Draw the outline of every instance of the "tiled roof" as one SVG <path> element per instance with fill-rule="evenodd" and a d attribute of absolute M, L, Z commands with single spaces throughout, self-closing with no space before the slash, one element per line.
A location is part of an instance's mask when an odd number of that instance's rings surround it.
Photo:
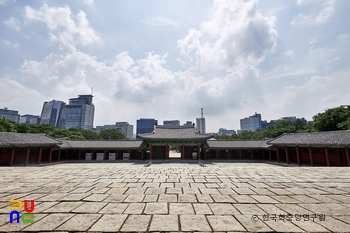
<path fill-rule="evenodd" d="M 255 149 L 259 149 L 257 148 L 264 149 L 269 147 L 271 146 L 266 143 L 270 140 L 265 139 L 263 140 L 208 140 L 205 145 L 206 148 L 217 149 L 225 148 L 230 149 L 250 149 L 248 148 Z"/>
<path fill-rule="evenodd" d="M 22 133 L 4 132 L 0 132 L 0 146 L 6 147 L 9 146 L 28 146 L 28 145 L 33 146 L 37 146 L 44 145 L 42 146 L 56 145 L 60 144 L 60 142 L 44 134 L 38 134 Z"/>
<path fill-rule="evenodd" d="M 292 133 L 284 134 L 268 142 L 268 144 L 273 145 L 288 145 L 311 146 L 327 146 L 350 147 L 350 130 L 345 130 L 343 131 L 329 131 L 325 132 L 305 133 Z"/>
<path fill-rule="evenodd" d="M 62 142 L 61 149 L 140 149 L 145 147 L 145 144 L 140 140 L 77 140 L 61 139 L 57 139 Z"/>
<path fill-rule="evenodd" d="M 154 131 L 150 133 L 140 134 L 138 136 L 143 139 L 156 139 L 177 140 L 205 139 L 209 139 L 213 136 L 210 134 L 200 134 L 196 132 L 193 126 L 156 126 L 155 130 Z"/>

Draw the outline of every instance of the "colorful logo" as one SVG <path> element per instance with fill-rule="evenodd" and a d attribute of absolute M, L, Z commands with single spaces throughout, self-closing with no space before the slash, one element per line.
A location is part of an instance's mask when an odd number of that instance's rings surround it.
<path fill-rule="evenodd" d="M 26 213 L 23 213 L 21 217 L 20 214 L 20 212 L 16 210 L 20 210 L 23 206 L 23 202 L 20 200 L 10 200 L 10 206 L 10 210 L 13 210 L 10 213 L 10 223 L 13 223 L 14 218 L 13 218 L 15 214 L 16 218 L 15 219 L 17 223 L 20 223 L 20 219 L 23 223 L 27 224 L 31 224 L 34 223 L 34 213 L 30 213 L 34 211 L 34 200 L 30 200 L 30 210 L 28 207 L 28 200 L 24 200 L 24 209 Z M 15 206 L 13 204 L 19 204 Z"/>

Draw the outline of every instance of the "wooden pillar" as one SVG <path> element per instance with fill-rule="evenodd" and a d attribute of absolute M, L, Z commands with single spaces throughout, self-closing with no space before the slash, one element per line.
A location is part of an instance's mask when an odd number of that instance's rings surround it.
<path fill-rule="evenodd" d="M 38 157 L 38 161 L 37 161 L 39 165 L 41 162 L 42 150 L 42 146 L 39 147 Z"/>
<path fill-rule="evenodd" d="M 240 148 L 239 153 L 239 158 L 242 159 L 242 150 Z"/>
<path fill-rule="evenodd" d="M 218 149 L 216 149 L 216 160 L 218 160 Z"/>
<path fill-rule="evenodd" d="M 264 148 L 262 151 L 262 159 L 265 160 L 265 156 L 266 150 Z"/>
<path fill-rule="evenodd" d="M 250 150 L 251 157 L 252 161 L 254 158 L 254 153 L 253 149 Z"/>
<path fill-rule="evenodd" d="M 119 158 L 119 151 L 120 150 L 116 149 L 116 160 L 120 159 Z"/>
<path fill-rule="evenodd" d="M 331 166 L 329 154 L 328 147 L 324 147 L 324 151 L 326 159 L 326 163 L 329 168 Z"/>
<path fill-rule="evenodd" d="M 181 159 L 184 159 L 185 155 L 184 156 L 185 153 L 184 144 L 182 144 L 181 149 Z"/>
<path fill-rule="evenodd" d="M 141 160 L 144 160 L 144 155 L 145 149 L 142 149 L 141 152 Z"/>
<path fill-rule="evenodd" d="M 314 166 L 313 156 L 312 149 L 309 145 L 309 149 L 308 147 L 309 151 L 310 161 L 311 166 Z"/>
<path fill-rule="evenodd" d="M 52 157 L 52 148 L 53 150 L 52 145 L 49 149 L 49 156 L 48 163 L 51 163 Z"/>
<path fill-rule="evenodd" d="M 297 145 L 296 147 L 296 154 L 298 166 L 301 166 L 300 149 Z"/>
<path fill-rule="evenodd" d="M 129 154 L 129 160 L 133 159 L 132 158 L 132 150 L 130 149 L 128 150 Z"/>
<path fill-rule="evenodd" d="M 165 159 L 169 159 L 169 146 L 170 145 L 166 144 L 165 151 L 165 156 L 166 154 Z"/>
<path fill-rule="evenodd" d="M 153 145 L 151 142 L 150 147 L 150 160 L 152 160 L 153 154 Z"/>
<path fill-rule="evenodd" d="M 25 165 L 26 167 L 28 165 L 30 152 L 30 146 L 28 146 L 26 152 Z"/>
<path fill-rule="evenodd" d="M 289 153 L 289 149 L 286 145 L 285 147 L 286 161 L 288 165 L 290 162 Z"/>
<path fill-rule="evenodd" d="M 228 160 L 230 160 L 232 150 L 229 150 L 228 148 Z"/>
<path fill-rule="evenodd" d="M 68 160 L 68 155 L 69 151 L 67 150 L 65 150 L 65 160 Z"/>
<path fill-rule="evenodd" d="M 91 152 L 91 160 L 93 160 L 94 154 L 94 149 L 92 149 Z M 96 158 L 95 159 L 96 161 Z"/>
<path fill-rule="evenodd" d="M 106 158 L 107 152 L 105 148 L 104 151 L 104 159 L 102 160 L 106 160 Z"/>
<path fill-rule="evenodd" d="M 81 160 L 81 149 L 79 149 L 78 156 L 78 160 Z"/>
<path fill-rule="evenodd" d="M 273 160 L 272 159 L 271 150 L 269 148 L 269 161 Z"/>
<path fill-rule="evenodd" d="M 61 153 L 61 149 L 59 149 L 58 152 L 58 163 L 60 161 Z"/>
<path fill-rule="evenodd" d="M 277 158 L 277 162 L 280 163 L 280 158 L 279 149 L 280 148 L 276 147 Z"/>
<path fill-rule="evenodd" d="M 345 151 L 346 155 L 347 166 L 349 166 L 350 168 L 350 156 L 349 147 L 345 147 Z"/>
<path fill-rule="evenodd" d="M 204 157 L 205 161 L 207 157 L 207 151 L 208 150 L 204 149 Z"/>
<path fill-rule="evenodd" d="M 200 160 L 200 144 L 197 144 L 197 160 Z"/>
<path fill-rule="evenodd" d="M 10 166 L 13 166 L 15 155 L 15 150 L 16 150 L 15 146 L 13 146 L 11 151 Z"/>

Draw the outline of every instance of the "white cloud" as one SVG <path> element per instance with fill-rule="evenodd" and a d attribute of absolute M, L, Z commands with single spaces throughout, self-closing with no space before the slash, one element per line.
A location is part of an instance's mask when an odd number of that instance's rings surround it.
<path fill-rule="evenodd" d="M 350 74 L 350 70 L 343 72 L 336 72 L 326 76 L 311 76 L 306 82 L 299 85 L 291 85 L 284 87 L 279 98 L 273 97 L 269 100 L 271 104 L 267 110 L 277 115 L 288 114 L 296 115 L 301 117 L 304 116 L 311 120 L 312 114 L 324 111 L 328 107 L 335 107 L 347 103 L 350 96 L 350 79 L 348 78 Z M 306 113 L 311 115 L 305 115 Z"/>
<path fill-rule="evenodd" d="M 346 39 L 350 37 L 350 35 L 347 33 L 342 33 L 344 34 L 340 34 L 340 35 L 336 37 L 339 39 Z"/>
<path fill-rule="evenodd" d="M 88 45 L 96 42 L 100 42 L 101 40 L 94 30 L 94 29 L 89 26 L 89 22 L 86 18 L 85 12 L 80 10 L 77 15 L 73 15 L 69 7 L 70 6 L 58 7 L 49 7 L 46 3 L 42 7 L 36 10 L 27 5 L 25 8 L 25 13 L 28 20 L 36 21 L 40 21 L 45 23 L 49 31 L 50 39 L 53 41 L 58 41 L 62 45 L 72 48 L 78 45 Z"/>
<path fill-rule="evenodd" d="M 325 57 L 329 55 L 335 51 L 334 49 L 325 47 L 320 47 L 316 48 L 312 46 L 308 48 L 308 53 L 310 56 L 321 57 Z"/>
<path fill-rule="evenodd" d="M 178 23 L 167 18 L 163 16 L 157 16 L 155 17 L 148 17 L 145 19 L 141 20 L 141 22 L 147 25 L 152 26 L 171 26 L 178 27 L 179 25 Z"/>
<path fill-rule="evenodd" d="M 0 5 L 2 6 L 6 5 L 7 1 L 8 0 L 0 0 Z"/>
<path fill-rule="evenodd" d="M 276 46 L 277 32 L 274 27 L 276 17 L 264 17 L 258 9 L 257 1 L 215 1 L 214 6 L 215 10 L 210 20 L 203 23 L 200 29 L 190 29 L 188 34 L 185 38 L 178 40 L 178 47 L 181 52 L 181 59 L 188 61 L 195 61 L 194 66 L 200 70 L 213 69 L 225 70 L 228 69 L 235 69 L 240 66 L 255 66 L 262 62 L 267 54 L 274 51 Z"/>
<path fill-rule="evenodd" d="M 84 3 L 88 5 L 90 5 L 94 4 L 94 0 L 84 0 Z"/>
<path fill-rule="evenodd" d="M 4 24 L 9 27 L 12 28 L 17 31 L 20 31 L 20 21 L 17 19 L 13 17 L 9 18 L 11 19 L 5 20 L 3 22 Z"/>
<path fill-rule="evenodd" d="M 19 44 L 18 43 L 9 41 L 2 38 L 0 40 L 2 44 L 6 45 L 6 46 L 14 48 L 18 48 L 19 46 Z"/>
<path fill-rule="evenodd" d="M 36 90 L 26 85 L 24 85 L 17 81 L 12 77 L 6 77 L 2 75 L 0 77 L 0 98 L 2 103 L 7 105 L 0 107 L 8 107 L 14 109 L 19 110 L 20 114 L 26 114 L 24 113 L 35 114 L 39 114 L 33 109 L 33 105 L 28 104 L 26 100 L 30 99 L 30 104 L 34 104 L 39 106 L 37 110 L 39 110 L 43 103 L 40 97 L 40 93 Z"/>
<path fill-rule="evenodd" d="M 287 56 L 293 57 L 294 55 L 294 54 L 293 50 L 286 50 L 285 53 Z"/>
<path fill-rule="evenodd" d="M 310 14 L 308 15 L 300 14 L 292 19 L 291 24 L 294 25 L 308 25 L 319 24 L 327 22 L 329 18 L 333 15 L 335 6 L 335 0 L 327 0 L 322 3 L 322 7 L 320 11 L 316 14 Z M 315 6 L 319 5 L 320 1 L 298 1 L 297 3 L 298 5 L 311 4 L 309 3 L 315 4 Z"/>

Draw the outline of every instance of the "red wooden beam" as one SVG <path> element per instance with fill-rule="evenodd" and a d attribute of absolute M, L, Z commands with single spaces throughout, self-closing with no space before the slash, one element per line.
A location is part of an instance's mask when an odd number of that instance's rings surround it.
<path fill-rule="evenodd" d="M 329 168 L 331 166 L 329 154 L 328 147 L 324 147 L 324 150 L 326 159 L 326 163 Z"/>
<path fill-rule="evenodd" d="M 200 160 L 200 146 L 201 145 L 197 144 L 197 159 Z"/>
<path fill-rule="evenodd" d="M 61 149 L 59 149 L 58 152 L 58 163 L 60 161 L 61 153 Z"/>
<path fill-rule="evenodd" d="M 11 151 L 10 166 L 13 166 L 15 155 L 15 150 L 16 150 L 15 146 L 13 146 Z"/>
<path fill-rule="evenodd" d="M 30 146 L 28 146 L 26 152 L 25 165 L 26 167 L 28 164 L 30 152 Z"/>
<path fill-rule="evenodd" d="M 276 147 L 277 158 L 277 162 L 280 163 L 280 158 L 279 149 L 280 148 Z"/>
<path fill-rule="evenodd" d="M 300 149 L 297 145 L 296 147 L 296 154 L 298 166 L 301 166 Z"/>
<path fill-rule="evenodd" d="M 347 164 L 350 168 L 350 154 L 348 146 L 347 148 L 346 146 L 345 150 L 346 156 Z"/>
<path fill-rule="evenodd" d="M 182 144 L 181 149 L 181 159 L 184 159 L 185 155 L 184 156 L 185 153 L 184 144 Z"/>
<path fill-rule="evenodd" d="M 42 152 L 42 144 L 39 148 L 38 157 L 38 164 L 42 163 L 41 162 Z"/>
<path fill-rule="evenodd" d="M 289 156 L 290 158 L 289 153 L 289 149 L 286 145 L 285 147 L 286 161 L 288 165 L 290 163 L 290 159 Z"/>
<path fill-rule="evenodd" d="M 51 163 L 52 157 L 52 147 L 50 147 L 49 150 L 49 158 L 48 162 Z"/>
<path fill-rule="evenodd" d="M 309 145 L 309 152 L 310 162 L 311 166 L 314 166 L 313 155 L 312 149 Z"/>

